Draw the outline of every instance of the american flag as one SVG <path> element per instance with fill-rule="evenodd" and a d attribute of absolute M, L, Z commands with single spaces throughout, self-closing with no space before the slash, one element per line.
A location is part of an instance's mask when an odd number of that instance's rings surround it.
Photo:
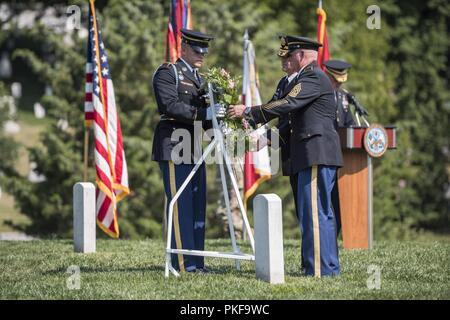
<path fill-rule="evenodd" d="M 170 62 L 175 63 L 181 54 L 181 29 L 184 28 L 188 29 L 192 29 L 191 10 L 190 4 L 190 0 L 171 0 L 171 4 L 169 20 L 168 25 L 167 35 L 166 54 L 166 61 Z"/>
<path fill-rule="evenodd" d="M 97 225 L 110 236 L 115 238 L 119 238 L 119 229 L 117 215 L 117 202 L 129 194 L 128 176 L 119 117 L 117 112 L 113 84 L 111 79 L 110 70 L 101 32 L 95 14 L 95 8 L 92 0 L 90 4 L 88 49 L 87 56 L 86 73 L 85 120 L 88 127 L 93 125 L 94 131 L 96 179 L 96 205 Z"/>

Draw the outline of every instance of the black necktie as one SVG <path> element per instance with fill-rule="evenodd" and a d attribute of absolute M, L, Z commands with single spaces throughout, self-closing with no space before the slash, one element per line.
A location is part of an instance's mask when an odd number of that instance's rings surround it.
<path fill-rule="evenodd" d="M 201 83 L 200 78 L 198 74 L 198 70 L 196 69 L 194 69 L 194 75 L 196 79 L 200 84 L 200 81 Z"/>

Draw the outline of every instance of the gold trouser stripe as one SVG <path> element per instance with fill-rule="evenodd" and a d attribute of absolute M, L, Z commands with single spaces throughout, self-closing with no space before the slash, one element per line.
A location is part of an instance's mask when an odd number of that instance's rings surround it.
<path fill-rule="evenodd" d="M 314 250 L 314 266 L 315 270 L 314 272 L 316 277 L 321 277 L 321 268 L 320 245 L 320 232 L 318 211 L 317 194 L 317 173 L 318 167 L 314 165 L 311 170 L 311 198 L 312 214 L 313 228 Z"/>
<path fill-rule="evenodd" d="M 177 249 L 182 249 L 182 244 L 180 230 L 179 222 L 178 207 L 178 203 L 176 202 L 174 206 L 173 217 L 174 228 L 175 236 L 175 240 Z M 169 174 L 170 182 L 171 198 L 173 199 L 177 191 L 175 175 L 175 170 L 174 165 L 172 161 L 169 161 Z M 185 272 L 183 255 L 182 254 L 178 254 L 178 259 L 180 270 L 180 272 Z M 170 227 L 172 226 L 167 226 Z"/>

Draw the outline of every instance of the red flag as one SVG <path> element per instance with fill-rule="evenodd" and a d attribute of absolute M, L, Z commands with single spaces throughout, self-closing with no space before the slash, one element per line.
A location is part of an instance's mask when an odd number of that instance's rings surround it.
<path fill-rule="evenodd" d="M 192 29 L 191 11 L 190 4 L 190 0 L 172 0 L 167 32 L 166 55 L 166 61 L 169 61 L 173 63 L 181 56 L 181 29 L 184 28 L 188 29 Z"/>
<path fill-rule="evenodd" d="M 330 58 L 327 33 L 326 26 L 326 12 L 320 7 L 318 8 L 317 9 L 318 20 L 317 35 L 317 39 L 322 45 L 323 46 L 319 48 L 318 55 L 318 63 L 321 68 L 324 69 L 323 64 L 326 61 L 330 59 Z"/>
<path fill-rule="evenodd" d="M 93 124 L 95 145 L 95 164 L 97 176 L 96 181 L 97 188 L 96 193 L 96 205 L 97 225 L 110 236 L 115 238 L 119 238 L 119 229 L 117 215 L 117 202 L 129 194 L 128 177 L 127 167 L 123 145 L 121 128 L 115 101 L 114 89 L 106 52 L 95 14 L 94 1 L 90 0 L 88 48 L 86 70 L 86 84 L 85 119 L 88 126 Z"/>

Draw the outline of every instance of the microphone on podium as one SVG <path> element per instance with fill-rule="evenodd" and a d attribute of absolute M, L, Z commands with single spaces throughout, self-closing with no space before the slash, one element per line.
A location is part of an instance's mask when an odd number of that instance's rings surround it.
<path fill-rule="evenodd" d="M 347 93 L 347 97 L 350 103 L 352 103 L 355 107 L 355 111 L 361 116 L 369 116 L 369 115 L 365 108 L 359 103 L 354 95 L 350 93 Z"/>

